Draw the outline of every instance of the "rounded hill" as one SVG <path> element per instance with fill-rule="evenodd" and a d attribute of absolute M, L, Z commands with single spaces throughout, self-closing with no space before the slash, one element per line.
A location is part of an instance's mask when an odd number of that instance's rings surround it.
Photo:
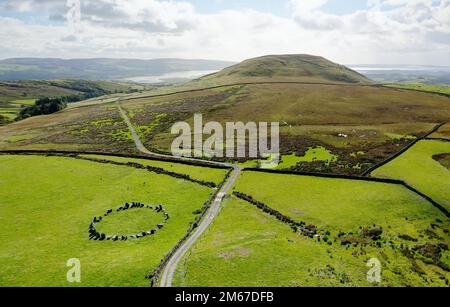
<path fill-rule="evenodd" d="M 204 81 L 221 83 L 225 82 L 262 81 L 266 80 L 277 81 L 303 81 L 307 82 L 356 83 L 370 84 L 372 81 L 363 75 L 342 65 L 330 61 L 322 57 L 309 55 L 270 55 L 247 60 L 233 66 L 224 69 L 217 73 L 206 76 L 197 81 Z"/>

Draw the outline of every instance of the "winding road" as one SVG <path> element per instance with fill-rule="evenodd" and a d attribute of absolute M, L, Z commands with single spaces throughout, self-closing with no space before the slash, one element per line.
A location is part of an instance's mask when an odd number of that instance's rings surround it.
<path fill-rule="evenodd" d="M 161 275 L 160 284 L 161 287 L 171 287 L 174 274 L 178 265 L 187 252 L 191 249 L 194 244 L 206 230 L 220 211 L 223 200 L 230 190 L 241 172 L 241 168 L 236 165 L 212 161 L 208 161 L 207 163 L 213 165 L 224 166 L 229 168 L 233 168 L 233 173 L 222 187 L 215 200 L 200 224 L 192 235 L 180 247 L 174 254 L 165 267 Z M 121 98 L 116 101 L 119 112 L 126 123 L 131 133 L 137 149 L 141 152 L 152 157 L 177 159 L 181 161 L 200 162 L 204 162 L 206 161 L 196 159 L 172 156 L 151 152 L 145 147 L 140 138 L 127 114 L 121 105 Z"/>

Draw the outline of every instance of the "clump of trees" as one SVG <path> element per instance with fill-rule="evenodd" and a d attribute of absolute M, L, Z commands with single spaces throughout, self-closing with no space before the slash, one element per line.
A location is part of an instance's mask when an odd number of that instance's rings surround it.
<path fill-rule="evenodd" d="M 27 107 L 21 111 L 17 119 L 19 120 L 34 116 L 51 114 L 62 110 L 67 107 L 67 103 L 77 101 L 75 100 L 80 98 L 77 96 L 65 96 L 67 97 L 51 98 L 47 97 L 41 98 L 35 102 L 36 103 L 32 106 Z"/>

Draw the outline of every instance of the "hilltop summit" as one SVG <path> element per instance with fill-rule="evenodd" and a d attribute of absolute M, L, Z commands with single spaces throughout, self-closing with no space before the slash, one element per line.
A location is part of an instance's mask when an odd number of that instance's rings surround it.
<path fill-rule="evenodd" d="M 361 74 L 342 65 L 337 64 L 319 56 L 307 55 L 302 54 L 300 55 L 272 55 L 255 58 L 247 60 L 235 65 L 224 69 L 217 73 L 203 77 L 199 81 L 205 81 L 221 83 L 243 82 L 246 81 L 264 81 L 268 80 L 277 81 L 292 81 L 344 83 L 373 83 L 370 79 Z"/>

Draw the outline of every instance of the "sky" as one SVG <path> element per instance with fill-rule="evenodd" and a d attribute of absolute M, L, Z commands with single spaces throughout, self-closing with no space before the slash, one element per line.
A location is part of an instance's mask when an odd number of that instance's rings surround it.
<path fill-rule="evenodd" d="M 450 0 L 178 0 L 0 0 L 0 58 L 23 57 L 87 58 L 94 57 L 127 58 L 171 58 L 212 59 L 236 61 L 269 54 L 310 54 L 319 55 L 342 64 L 394 64 L 450 66 Z"/>

